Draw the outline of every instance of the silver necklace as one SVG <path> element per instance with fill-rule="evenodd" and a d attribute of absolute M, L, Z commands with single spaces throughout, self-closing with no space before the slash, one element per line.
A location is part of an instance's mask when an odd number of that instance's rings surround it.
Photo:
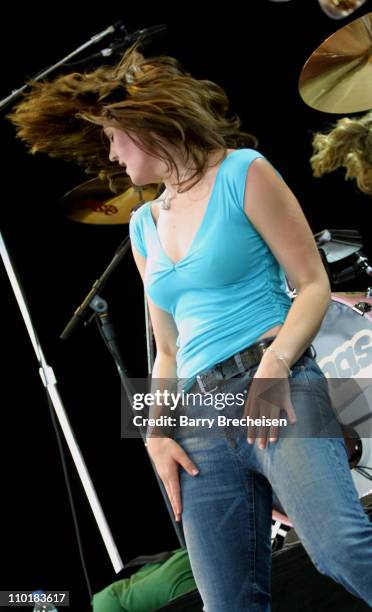
<path fill-rule="evenodd" d="M 172 196 L 169 194 L 167 189 L 165 189 L 164 194 L 160 202 L 160 205 L 162 210 L 170 210 L 171 206 L 171 201 L 175 196 L 177 192 L 173 195 Z M 185 179 L 188 172 L 188 168 L 182 175 L 180 178 L 180 184 Z"/>
<path fill-rule="evenodd" d="M 170 202 L 171 198 L 169 194 L 167 193 L 167 189 L 165 192 L 166 195 L 161 199 L 160 205 L 163 210 L 169 210 L 171 206 L 171 204 Z"/>

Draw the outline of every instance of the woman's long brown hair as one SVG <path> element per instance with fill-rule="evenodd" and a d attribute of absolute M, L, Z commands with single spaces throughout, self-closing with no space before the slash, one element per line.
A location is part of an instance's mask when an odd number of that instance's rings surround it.
<path fill-rule="evenodd" d="M 116 66 L 103 66 L 86 73 L 73 73 L 61 76 L 50 82 L 31 82 L 31 89 L 20 104 L 7 116 L 16 127 L 18 137 L 26 143 L 32 153 L 44 152 L 51 156 L 74 161 L 85 166 L 87 172 L 112 179 L 119 171 L 108 159 L 108 144 L 103 136 L 103 128 L 113 124 L 130 133 L 141 147 L 164 160 L 170 169 L 179 173 L 171 152 L 175 148 L 183 152 L 186 163 L 191 163 L 195 169 L 193 185 L 202 177 L 207 167 L 210 153 L 215 150 L 244 147 L 255 147 L 257 143 L 255 137 L 240 130 L 240 119 L 230 113 L 228 99 L 223 89 L 213 82 L 194 78 L 184 71 L 176 59 L 166 56 L 160 56 L 147 59 L 138 51 L 139 41 L 124 53 L 124 57 Z"/>

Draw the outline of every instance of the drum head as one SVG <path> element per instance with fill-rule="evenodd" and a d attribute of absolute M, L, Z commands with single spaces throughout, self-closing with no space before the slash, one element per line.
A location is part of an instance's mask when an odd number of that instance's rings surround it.
<path fill-rule="evenodd" d="M 367 467 L 372 468 L 372 310 L 368 312 L 368 306 L 372 304 L 372 299 L 359 294 L 333 294 L 331 303 L 318 333 L 313 342 L 316 353 L 316 361 L 326 376 L 331 400 L 338 419 L 344 427 L 345 440 L 352 469 L 352 476 L 360 498 L 372 492 L 372 482 L 356 468 Z M 372 475 L 372 469 L 367 471 Z"/>
<path fill-rule="evenodd" d="M 312 344 L 316 352 L 315 359 L 327 378 L 329 392 L 336 415 L 343 428 L 345 441 L 354 483 L 360 499 L 372 493 L 372 482 L 365 474 L 372 476 L 372 310 L 368 311 L 369 305 L 372 305 L 372 298 L 359 294 L 333 293 L 331 302 L 320 329 Z M 273 490 L 273 520 L 283 522 L 284 511 Z M 367 468 L 364 475 L 358 468 Z M 291 526 L 287 518 L 284 524 Z"/>

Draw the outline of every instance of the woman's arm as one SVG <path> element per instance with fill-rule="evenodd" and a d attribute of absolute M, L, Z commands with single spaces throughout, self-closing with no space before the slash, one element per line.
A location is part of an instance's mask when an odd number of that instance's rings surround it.
<path fill-rule="evenodd" d="M 164 485 L 175 515 L 175 521 L 181 520 L 182 506 L 178 470 L 180 465 L 191 475 L 196 477 L 198 470 L 196 466 L 187 455 L 179 444 L 169 437 L 148 436 L 147 441 L 147 450 Z M 151 300 L 147 298 L 157 351 L 153 366 L 152 381 L 161 381 L 167 379 L 176 380 L 177 328 L 173 318 L 170 314 L 156 306 Z M 132 246 L 132 253 L 143 281 L 146 263 L 146 259 Z M 149 417 L 156 417 L 157 413 L 161 413 L 164 407 L 155 406 L 150 411 Z"/>
<path fill-rule="evenodd" d="M 155 305 L 148 296 L 146 297 L 156 345 L 156 356 L 153 364 L 152 375 L 152 384 L 151 391 L 154 395 L 156 391 L 162 392 L 166 389 L 173 393 L 177 376 L 176 369 L 177 338 L 178 332 L 173 317 L 167 312 Z M 146 259 L 136 249 L 132 247 L 133 256 L 143 281 L 144 278 Z M 155 405 L 150 407 L 149 418 L 156 418 L 159 416 L 169 416 L 169 410 L 163 405 Z M 167 428 L 154 429 L 148 428 L 147 433 L 147 439 L 158 434 L 162 436 L 167 435 Z"/>
<path fill-rule="evenodd" d="M 159 378 L 176 377 L 176 360 L 177 346 L 176 344 L 178 333 L 173 317 L 170 314 L 156 306 L 148 296 L 147 300 L 156 346 L 156 357 L 153 368 L 153 378 Z M 145 273 L 146 259 L 132 245 L 132 253 L 143 282 Z"/>
<path fill-rule="evenodd" d="M 285 183 L 275 172 L 272 167 L 265 159 L 255 159 L 248 172 L 245 194 L 244 209 L 249 219 L 268 245 L 276 259 L 284 269 L 297 294 L 282 327 L 271 346 L 284 356 L 289 366 L 295 362 L 309 346 L 316 335 L 330 303 L 331 295 L 329 281 L 309 225 L 295 196 Z M 272 352 L 266 351 L 261 361 L 260 372 L 267 367 L 270 371 L 275 367 L 285 368 Z"/>

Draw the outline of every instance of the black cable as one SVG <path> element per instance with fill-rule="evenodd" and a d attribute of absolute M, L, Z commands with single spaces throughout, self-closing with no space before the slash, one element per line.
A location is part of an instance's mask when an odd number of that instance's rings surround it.
<path fill-rule="evenodd" d="M 372 482 L 372 474 L 368 474 L 367 470 L 370 470 L 372 473 L 372 468 L 368 466 L 359 465 L 354 468 L 354 469 L 368 480 L 371 480 Z"/>
<path fill-rule="evenodd" d="M 77 541 L 81 563 L 91 603 L 93 596 L 93 594 L 89 577 L 85 561 L 84 555 L 78 522 L 70 482 L 69 476 L 65 459 L 63 446 L 57 421 L 53 405 L 50 398 L 48 391 L 46 391 L 50 412 L 52 422 L 55 432 L 63 470 L 66 487 L 70 504 Z"/>
<path fill-rule="evenodd" d="M 102 50 L 94 53 L 79 60 L 71 62 L 67 62 L 62 66 L 69 68 L 75 68 L 78 66 L 82 66 L 94 60 L 100 60 L 100 62 L 104 61 L 108 61 L 117 57 L 121 57 L 123 55 L 123 51 L 128 48 L 128 44 L 125 40 L 120 42 L 115 40 L 111 43 L 109 43 L 105 49 L 108 53 L 102 53 Z"/>

